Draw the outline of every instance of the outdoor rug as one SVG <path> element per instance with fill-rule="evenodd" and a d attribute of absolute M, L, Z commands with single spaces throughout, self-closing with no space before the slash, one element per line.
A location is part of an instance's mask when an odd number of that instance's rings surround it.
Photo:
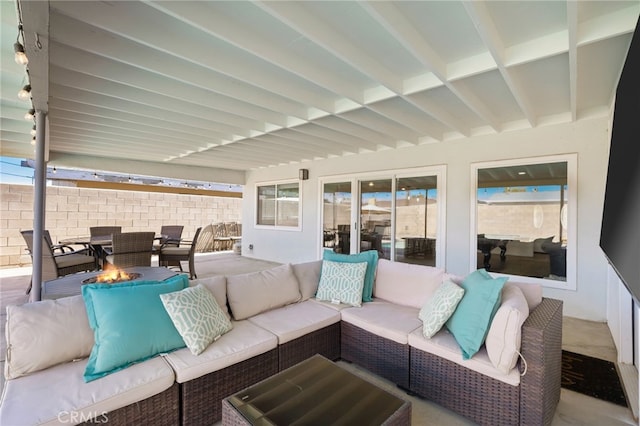
<path fill-rule="evenodd" d="M 614 363 L 584 355 L 562 350 L 562 387 L 577 392 L 593 397 L 627 407 L 627 401 Z"/>

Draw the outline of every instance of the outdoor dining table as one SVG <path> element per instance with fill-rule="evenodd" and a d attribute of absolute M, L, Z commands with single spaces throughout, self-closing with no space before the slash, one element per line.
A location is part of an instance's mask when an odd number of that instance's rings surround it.
<path fill-rule="evenodd" d="M 98 265 L 102 265 L 102 260 L 105 256 L 104 247 L 108 247 L 112 245 L 112 235 L 105 235 L 103 236 L 86 236 L 70 237 L 59 240 L 59 244 L 72 245 L 83 245 L 94 253 Z M 156 234 L 153 240 L 163 240 L 168 238 L 168 235 Z"/>

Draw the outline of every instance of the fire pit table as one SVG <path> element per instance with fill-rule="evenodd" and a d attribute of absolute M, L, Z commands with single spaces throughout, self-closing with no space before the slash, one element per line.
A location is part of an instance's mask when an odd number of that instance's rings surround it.
<path fill-rule="evenodd" d="M 79 273 L 69 275 L 56 279 L 44 282 L 41 291 L 41 299 L 56 299 L 81 294 L 81 286 L 88 283 L 92 283 L 96 281 L 96 277 L 104 273 L 104 271 L 95 271 L 91 272 Z M 163 281 L 178 274 L 178 273 L 167 268 L 163 267 L 132 267 L 122 269 L 133 277 L 125 281 Z"/>

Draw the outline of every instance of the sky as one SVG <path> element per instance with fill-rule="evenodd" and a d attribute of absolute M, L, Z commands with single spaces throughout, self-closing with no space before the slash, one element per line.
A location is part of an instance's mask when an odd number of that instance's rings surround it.
<path fill-rule="evenodd" d="M 34 169 L 26 167 L 21 167 L 21 163 L 22 159 L 9 157 L 0 157 L 0 183 L 11 184 L 20 184 L 33 185 L 33 177 Z"/>

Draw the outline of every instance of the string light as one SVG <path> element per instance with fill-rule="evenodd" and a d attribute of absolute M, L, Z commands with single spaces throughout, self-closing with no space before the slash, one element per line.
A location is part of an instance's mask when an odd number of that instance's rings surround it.
<path fill-rule="evenodd" d="M 27 120 L 33 120 L 33 119 L 35 115 L 35 109 L 32 108 L 28 110 L 26 114 L 25 112 L 24 119 Z"/>
<path fill-rule="evenodd" d="M 18 98 L 25 101 L 29 100 L 31 96 L 31 85 L 27 83 L 18 93 Z"/>
<path fill-rule="evenodd" d="M 15 52 L 14 58 L 16 63 L 20 65 L 27 65 L 28 63 L 28 59 L 25 53 L 23 45 L 18 41 L 17 40 L 15 44 L 14 42 L 14 54 Z M 19 28 L 21 31 L 22 27 L 20 24 Z"/>
<path fill-rule="evenodd" d="M 35 138 L 36 134 L 36 126 L 34 125 L 31 130 L 30 132 L 31 136 L 34 136 Z"/>
<path fill-rule="evenodd" d="M 57 170 L 55 166 L 54 166 L 52 170 L 52 171 L 54 174 L 57 173 Z"/>
<path fill-rule="evenodd" d="M 33 137 L 30 143 L 32 144 L 30 145 L 36 145 L 36 139 L 37 138 Z"/>

